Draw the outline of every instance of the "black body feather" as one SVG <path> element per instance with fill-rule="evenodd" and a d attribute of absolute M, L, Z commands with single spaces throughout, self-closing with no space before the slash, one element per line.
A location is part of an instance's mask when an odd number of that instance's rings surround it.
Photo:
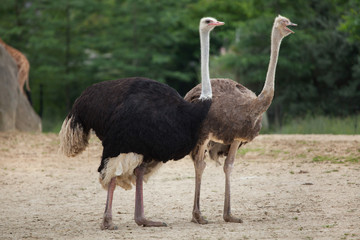
<path fill-rule="evenodd" d="M 122 153 L 134 152 L 144 156 L 144 162 L 153 160 L 165 162 L 169 160 L 178 160 L 187 155 L 195 146 L 198 139 L 199 129 L 209 110 L 211 103 L 211 99 L 192 103 L 187 102 L 172 88 L 167 85 L 149 79 L 137 77 L 102 82 L 88 87 L 75 102 L 67 118 L 72 118 L 71 128 L 75 129 L 79 124 L 87 134 L 92 128 L 103 144 L 102 160 L 98 170 L 99 172 L 104 168 L 105 160 L 111 157 L 115 157 Z"/>

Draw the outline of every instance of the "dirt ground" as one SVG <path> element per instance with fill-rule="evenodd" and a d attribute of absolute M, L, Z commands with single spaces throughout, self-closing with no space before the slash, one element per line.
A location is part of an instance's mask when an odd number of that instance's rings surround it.
<path fill-rule="evenodd" d="M 101 231 L 100 227 L 106 199 L 106 191 L 102 189 L 98 181 L 97 169 L 101 154 L 101 143 L 93 136 L 90 145 L 85 152 L 74 158 L 67 158 L 58 154 L 58 136 L 53 134 L 0 133 L 0 239 L 207 239 L 360 239 L 360 136 L 308 135 L 262 135 L 239 150 L 232 176 L 232 214 L 242 218 L 243 223 L 225 223 L 222 218 L 224 195 L 224 170 L 209 159 L 203 177 L 201 200 L 202 212 L 211 223 L 204 225 L 199 225 L 191 222 L 194 187 L 194 172 L 193 165 L 189 157 L 176 162 L 172 161 L 164 165 L 144 186 L 144 198 L 145 214 L 149 219 L 165 221 L 169 226 L 162 228 L 146 228 L 137 226 L 133 220 L 134 204 L 134 188 L 128 192 L 118 187 L 115 191 L 113 210 L 113 221 L 120 229 L 111 231 Z"/>

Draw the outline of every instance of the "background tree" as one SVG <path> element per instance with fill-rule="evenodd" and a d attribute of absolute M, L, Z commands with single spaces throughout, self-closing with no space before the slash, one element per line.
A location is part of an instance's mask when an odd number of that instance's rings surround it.
<path fill-rule="evenodd" d="M 270 32 L 274 17 L 278 14 L 288 17 L 298 25 L 293 36 L 282 45 L 277 71 L 275 98 L 268 112 L 272 125 L 282 126 L 287 120 L 310 115 L 343 116 L 359 115 L 360 109 L 360 66 L 359 52 L 360 46 L 359 5 L 357 0 L 332 0 L 299 2 L 287 0 L 250 1 L 206 0 L 151 1 L 147 0 L 67 0 L 61 1 L 39 0 L 3 0 L 0 6 L 0 37 L 6 42 L 25 53 L 31 64 L 30 83 L 34 108 L 43 118 L 44 131 L 58 131 L 62 121 L 75 100 L 86 87 L 96 82 L 134 76 L 144 76 L 166 83 L 175 88 L 183 95 L 199 82 L 199 60 L 200 52 L 197 26 L 200 18 L 206 16 L 213 16 L 227 23 L 224 27 L 213 33 L 211 48 L 211 77 L 229 77 L 245 85 L 257 93 L 261 91 L 266 73 L 270 48 Z"/>
<path fill-rule="evenodd" d="M 270 30 L 274 12 L 280 12 L 300 25 L 293 31 L 297 32 L 291 39 L 282 45 L 276 77 L 276 88 L 274 100 L 268 112 L 272 122 L 282 125 L 282 120 L 308 114 L 342 115 L 353 114 L 359 110 L 359 104 L 354 104 L 358 99 L 354 91 L 359 91 L 357 83 L 360 79 L 351 73 L 358 54 L 355 46 L 346 40 L 346 34 L 338 30 L 345 10 L 349 4 L 343 1 L 309 1 L 300 3 L 288 1 L 258 1 L 254 3 L 258 11 L 246 21 L 239 24 L 236 30 L 237 36 L 230 45 L 229 53 L 217 59 L 214 64 L 223 63 L 222 71 L 228 71 L 234 74 L 235 80 L 249 87 L 257 93 L 261 91 L 266 73 L 266 66 L 268 62 L 268 53 L 270 49 Z"/>

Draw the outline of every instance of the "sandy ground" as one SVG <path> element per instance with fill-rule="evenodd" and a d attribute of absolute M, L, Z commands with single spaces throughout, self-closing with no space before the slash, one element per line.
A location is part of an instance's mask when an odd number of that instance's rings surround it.
<path fill-rule="evenodd" d="M 232 176 L 232 213 L 243 219 L 243 223 L 225 223 L 222 218 L 224 195 L 224 176 L 222 167 L 217 167 L 214 162 L 208 161 L 203 177 L 201 204 L 202 212 L 211 223 L 204 225 L 200 225 L 190 222 L 192 209 L 194 188 L 194 172 L 191 160 L 187 157 L 177 162 L 172 161 L 166 164 L 144 186 L 145 215 L 150 219 L 165 221 L 169 226 L 162 228 L 146 228 L 137 226 L 133 220 L 134 202 L 134 188 L 128 192 L 118 187 L 115 191 L 113 210 L 114 214 L 113 221 L 120 229 L 111 231 L 101 231 L 100 226 L 106 198 L 106 193 L 99 184 L 97 170 L 101 153 L 101 144 L 95 137 L 91 138 L 91 144 L 84 153 L 74 158 L 67 158 L 58 154 L 58 137 L 54 134 L 0 133 L 0 239 L 218 239 L 360 239 L 360 136 L 306 135 L 262 135 L 239 150 Z"/>

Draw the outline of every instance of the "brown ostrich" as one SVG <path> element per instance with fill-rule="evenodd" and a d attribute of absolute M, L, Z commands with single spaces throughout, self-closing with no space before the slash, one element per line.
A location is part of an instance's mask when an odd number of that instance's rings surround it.
<path fill-rule="evenodd" d="M 195 181 L 195 194 L 192 221 L 201 224 L 206 224 L 207 222 L 201 214 L 200 207 L 200 190 L 202 174 L 206 166 L 204 159 L 206 151 L 209 151 L 210 158 L 217 161 L 219 155 L 227 155 L 223 168 L 225 173 L 225 196 L 223 217 L 226 222 L 235 222 L 242 223 L 241 219 L 232 216 L 230 204 L 230 177 L 237 149 L 242 145 L 251 141 L 258 135 L 261 128 L 261 124 L 262 114 L 267 110 L 271 103 L 274 95 L 274 89 L 275 73 L 281 41 L 285 37 L 294 32 L 287 27 L 290 26 L 297 26 L 288 19 L 279 15 L 275 20 L 272 30 L 271 41 L 271 54 L 265 84 L 261 93 L 257 96 L 253 92 L 242 85 L 229 79 L 212 79 L 211 83 L 213 91 L 213 102 L 200 130 L 199 139 L 196 146 L 191 152 L 191 156 L 194 162 L 196 176 Z M 201 85 L 196 86 L 185 95 L 185 100 L 191 102 L 195 101 L 201 95 Z"/>

